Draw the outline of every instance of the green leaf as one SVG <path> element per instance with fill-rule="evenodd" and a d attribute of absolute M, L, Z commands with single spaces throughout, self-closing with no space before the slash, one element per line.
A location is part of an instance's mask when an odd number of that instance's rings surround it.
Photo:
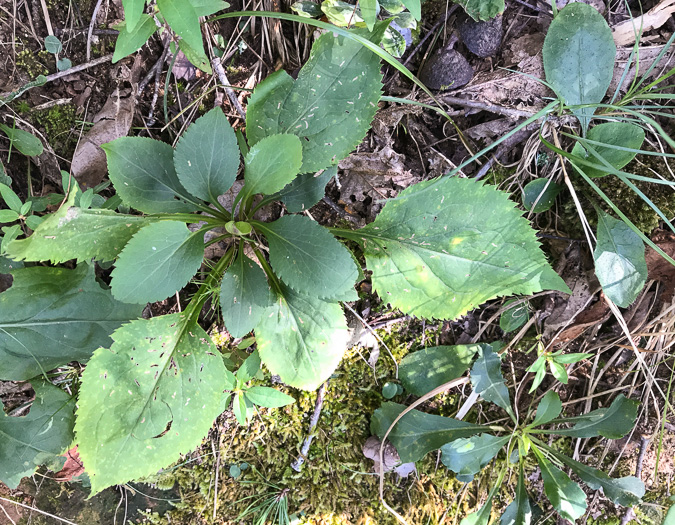
<path fill-rule="evenodd" d="M 558 363 L 563 364 L 571 364 L 576 363 L 594 356 L 592 354 L 584 353 L 569 353 L 571 354 L 557 355 L 552 358 Z"/>
<path fill-rule="evenodd" d="M 240 251 L 232 264 L 224 274 L 220 291 L 220 303 L 224 324 L 229 333 L 234 337 L 242 337 L 250 332 L 260 320 L 265 309 L 271 305 L 272 297 L 267 279 L 263 270 Z"/>
<path fill-rule="evenodd" d="M 298 292 L 324 299 L 328 299 L 341 295 L 353 288 L 358 275 L 358 270 L 348 250 L 327 230 L 307 217 L 296 215 L 286 215 L 274 222 L 256 225 L 257 229 L 264 233 L 269 245 L 269 259 L 274 271 L 285 283 Z"/>
<path fill-rule="evenodd" d="M 540 453 L 536 453 L 544 484 L 544 489 L 546 494 L 554 509 L 564 518 L 574 523 L 579 518 L 585 513 L 587 507 L 585 494 L 578 484 L 572 481 L 566 474 L 556 467 Z"/>
<path fill-rule="evenodd" d="M 37 156 L 43 153 L 43 146 L 41 141 L 31 133 L 15 128 L 11 128 L 4 124 L 0 124 L 0 128 L 8 137 L 13 147 L 26 156 Z"/>
<path fill-rule="evenodd" d="M 639 503 L 645 492 L 645 487 L 643 482 L 639 479 L 633 476 L 628 476 L 616 479 L 609 477 L 606 473 L 576 461 L 563 454 L 553 451 L 552 453 L 563 463 L 572 469 L 591 489 L 596 490 L 602 489 L 605 496 L 611 500 L 614 504 L 625 506 L 631 506 Z"/>
<path fill-rule="evenodd" d="M 439 386 L 464 374 L 469 368 L 477 351 L 481 348 L 481 345 L 468 345 L 444 346 L 426 348 L 409 354 L 402 359 L 399 366 L 399 377 L 404 388 L 410 393 L 417 396 L 422 396 Z"/>
<path fill-rule="evenodd" d="M 199 22 L 199 18 L 195 10 L 190 3 L 183 0 L 157 0 L 157 6 L 162 15 L 166 20 L 176 34 L 181 37 L 181 42 L 185 43 L 193 50 L 205 56 L 202 38 L 201 26 Z"/>
<path fill-rule="evenodd" d="M 260 357 L 270 371 L 279 375 L 284 383 L 300 389 L 311 390 L 318 388 L 332 373 L 339 363 L 347 347 L 349 335 L 344 315 L 338 304 L 323 301 L 315 297 L 299 294 L 286 287 L 282 287 L 281 294 L 266 312 L 255 330 Z"/>
<path fill-rule="evenodd" d="M 36 261 L 50 261 L 55 264 L 74 259 L 78 262 L 94 259 L 98 261 L 113 261 L 134 234 L 155 220 L 141 216 L 119 214 L 113 211 L 100 209 L 88 210 L 72 206 L 76 195 L 73 191 L 66 203 L 55 213 L 46 217 L 29 238 L 13 241 L 8 245 L 7 254 L 15 260 Z"/>
<path fill-rule="evenodd" d="M 509 393 L 504 381 L 501 371 L 501 361 L 499 354 L 495 353 L 489 345 L 483 345 L 478 351 L 478 358 L 471 369 L 470 376 L 474 391 L 484 399 L 494 403 L 508 412 L 513 418 L 513 413 L 511 405 Z"/>
<path fill-rule="evenodd" d="M 129 30 L 134 30 L 141 20 L 145 5 L 145 0 L 122 0 L 122 3 L 124 11 L 125 20 Z"/>
<path fill-rule="evenodd" d="M 158 29 L 153 17 L 145 14 L 140 14 L 139 23 L 132 27 L 128 20 L 115 27 L 120 31 L 116 41 L 112 61 L 114 63 L 131 54 L 139 50 Z"/>
<path fill-rule="evenodd" d="M 269 408 L 277 408 L 285 406 L 289 404 L 295 403 L 295 399 L 288 395 L 273 388 L 258 386 L 254 386 L 245 391 L 245 395 L 247 399 L 256 405 Z"/>
<path fill-rule="evenodd" d="M 505 4 L 504 0 L 452 0 L 456 3 L 462 6 L 468 15 L 477 21 L 486 21 L 494 17 L 503 13 L 505 9 Z"/>
<path fill-rule="evenodd" d="M 150 302 L 160 301 L 174 294 L 185 286 L 200 268 L 204 255 L 204 231 L 191 232 L 184 223 L 175 221 L 162 221 L 145 226 L 134 235 L 119 255 L 112 273 L 111 289 L 115 298 L 123 302 L 144 304 Z"/>
<path fill-rule="evenodd" d="M 61 41 L 54 35 L 50 35 L 45 38 L 44 42 L 46 51 L 50 53 L 55 55 L 61 52 L 63 48 Z"/>
<path fill-rule="evenodd" d="M 180 183 L 175 171 L 173 161 L 173 149 L 168 144 L 145 137 L 122 137 L 101 146 L 107 156 L 109 176 L 117 192 L 126 204 L 145 213 L 171 213 L 196 211 L 195 206 L 181 200 L 186 198 L 190 200 L 186 191 Z"/>
<path fill-rule="evenodd" d="M 19 219 L 19 214 L 16 212 L 12 210 L 0 210 L 0 223 L 10 223 L 15 221 Z"/>
<path fill-rule="evenodd" d="M 224 389 L 231 391 L 236 388 L 236 378 L 233 372 L 225 368 L 224 373 Z"/>
<path fill-rule="evenodd" d="M 382 390 L 382 394 L 385 399 L 391 399 L 398 394 L 399 387 L 396 383 L 388 382 L 383 385 Z"/>
<path fill-rule="evenodd" d="M 549 359 L 548 362 L 551 373 L 555 379 L 564 384 L 568 384 L 568 375 L 564 366 L 558 363 L 551 359 Z"/>
<path fill-rule="evenodd" d="M 236 378 L 240 383 L 246 383 L 256 376 L 256 374 L 260 371 L 261 365 L 261 359 L 258 351 L 253 351 L 244 361 L 237 371 Z"/>
<path fill-rule="evenodd" d="M 525 209 L 534 213 L 539 213 L 550 209 L 554 204 L 556 196 L 562 191 L 563 187 L 553 182 L 546 178 L 538 178 L 528 183 L 523 189 L 523 205 Z"/>
<path fill-rule="evenodd" d="M 504 307 L 512 305 L 501 314 L 499 322 L 500 328 L 506 333 L 513 331 L 523 326 L 529 319 L 529 302 L 518 299 L 512 299 L 504 303 Z"/>
<path fill-rule="evenodd" d="M 302 165 L 302 144 L 297 136 L 289 134 L 279 134 L 268 136 L 253 145 L 246 156 L 245 161 L 245 182 L 244 195 L 250 195 L 260 193 L 267 195 L 276 193 L 293 180 L 298 174 Z"/>
<path fill-rule="evenodd" d="M 459 525 L 489 525 L 490 517 L 492 510 L 494 497 L 502 489 L 501 482 L 504 476 L 501 476 L 499 481 L 493 486 L 489 493 L 486 501 L 479 510 L 468 515 L 461 520 Z"/>
<path fill-rule="evenodd" d="M 403 463 L 418 461 L 424 457 L 428 452 L 439 449 L 444 445 L 459 438 L 466 438 L 489 430 L 489 428 L 445 417 L 428 414 L 416 410 L 412 410 L 403 416 L 394 427 L 388 437 L 395 447 Z M 371 432 L 382 439 L 388 429 L 396 418 L 406 407 L 392 402 L 386 402 L 377 410 L 376 410 L 371 421 Z"/>
<path fill-rule="evenodd" d="M 406 41 L 402 34 L 394 29 L 390 26 L 386 30 L 382 40 L 382 47 L 393 56 L 397 58 L 402 57 L 405 52 L 407 46 Z"/>
<path fill-rule="evenodd" d="M 551 23 L 545 39 L 542 52 L 546 79 L 558 95 L 562 97 L 566 105 L 571 106 L 600 103 L 605 95 L 613 75 L 616 49 L 611 30 L 604 18 L 593 6 L 581 3 L 570 3 L 560 11 Z M 579 118 L 584 135 L 596 108 L 592 107 L 572 109 L 572 112 Z"/>
<path fill-rule="evenodd" d="M 92 495 L 107 487 L 154 474 L 198 446 L 219 414 L 224 385 L 225 370 L 221 356 L 206 332 L 198 324 L 188 323 L 179 313 L 130 322 L 114 332 L 111 349 L 98 349 L 83 373 L 75 430 L 80 456 L 91 480 Z"/>
<path fill-rule="evenodd" d="M 537 407 L 535 418 L 529 426 L 534 427 L 548 423 L 559 416 L 562 410 L 562 404 L 558 395 L 555 391 L 549 390 L 544 396 Z"/>
<path fill-rule="evenodd" d="M 405 6 L 398 0 L 378 0 L 380 7 L 385 10 L 392 15 L 397 15 L 405 10 Z"/>
<path fill-rule="evenodd" d="M 547 288 L 570 292 L 561 278 L 552 270 L 541 251 L 534 231 L 509 199 L 507 194 L 469 179 L 448 177 L 415 184 L 401 192 L 397 198 L 387 202 L 375 221 L 352 235 L 362 240 L 367 266 L 372 272 L 373 286 L 381 297 L 406 314 L 427 318 L 454 319 L 488 300 L 501 295 L 520 294 L 528 295 Z"/>
<path fill-rule="evenodd" d="M 458 480 L 464 483 L 468 483 L 473 481 L 474 475 L 481 471 L 497 454 L 502 447 L 509 442 L 511 436 L 496 437 L 490 434 L 482 434 L 468 438 L 463 438 L 457 439 L 441 447 L 442 456 L 441 460 L 446 467 L 455 472 Z"/>
<path fill-rule="evenodd" d="M 0 294 L 0 380 L 27 380 L 71 361 L 86 362 L 97 347 L 109 344 L 109 335 L 123 323 L 140 315 L 141 307 L 122 304 L 114 300 L 108 290 L 103 290 L 95 280 L 94 269 L 86 265 L 81 265 L 73 270 L 62 268 L 34 267 L 13 271 L 13 284 L 11 288 Z"/>
<path fill-rule="evenodd" d="M 247 108 L 247 135 L 250 145 L 254 144 L 266 136 L 281 133 L 292 133 L 302 138 L 303 162 L 300 173 L 315 172 L 337 163 L 348 155 L 364 137 L 376 112 L 382 85 L 379 57 L 358 43 L 341 36 L 336 38 L 329 32 L 315 41 L 309 60 L 302 68 L 296 81 L 284 72 L 274 73 L 256 88 Z M 380 39 L 387 24 L 377 24 L 372 39 Z"/>
<path fill-rule="evenodd" d="M 619 171 L 637 156 L 635 152 L 621 150 L 616 148 L 627 148 L 637 150 L 641 148 L 645 138 L 644 130 L 635 124 L 624 122 L 606 122 L 595 126 L 588 131 L 587 139 L 607 145 L 603 146 L 588 144 L 584 145 L 582 139 L 576 142 L 571 153 L 576 156 L 595 164 L 601 164 L 599 159 L 587 150 L 591 148 L 614 168 Z M 582 166 L 584 173 L 592 178 L 602 177 L 609 174 L 605 167 L 595 168 L 588 166 Z"/>
<path fill-rule="evenodd" d="M 519 472 L 515 498 L 506 508 L 500 520 L 500 525 L 529 525 L 532 520 L 532 512 L 527 492 L 524 483 L 525 477 L 522 462 L 519 467 Z"/>
<path fill-rule="evenodd" d="M 647 278 L 647 269 L 644 244 L 640 237 L 623 221 L 618 220 L 598 209 L 597 243 L 593 254 L 595 265 L 595 273 L 607 297 L 618 306 L 626 308 L 635 300 L 643 288 Z"/>
<path fill-rule="evenodd" d="M 70 59 L 63 57 L 64 58 L 59 58 L 56 63 L 57 70 L 60 71 L 64 71 L 69 69 L 72 67 L 72 63 Z"/>
<path fill-rule="evenodd" d="M 198 16 L 202 16 L 206 17 L 228 8 L 230 5 L 229 3 L 221 0 L 189 0 L 189 2 L 192 6 Z"/>
<path fill-rule="evenodd" d="M 201 70 L 208 74 L 212 74 L 212 70 L 208 59 L 203 48 L 198 48 L 196 49 L 190 46 L 186 40 L 180 40 L 179 47 L 180 49 L 189 61 L 191 63 Z"/>
<path fill-rule="evenodd" d="M 179 141 L 174 152 L 174 163 L 178 178 L 185 189 L 193 195 L 203 200 L 213 203 L 217 203 L 217 197 L 227 192 L 234 182 L 240 162 L 240 155 L 235 134 L 221 108 L 214 108 L 192 124 Z"/>
<path fill-rule="evenodd" d="M 10 209 L 20 214 L 21 208 L 23 203 L 16 193 L 8 186 L 4 184 L 0 184 L 0 196 Z"/>
<path fill-rule="evenodd" d="M 329 22 L 340 27 L 352 27 L 358 24 L 363 24 L 364 20 L 361 14 L 361 10 L 354 5 L 341 0 L 324 0 L 321 4 L 321 9 Z"/>
<path fill-rule="evenodd" d="M 410 12 L 414 16 L 416 20 L 421 20 L 421 0 L 401 0 L 401 2 Z"/>
<path fill-rule="evenodd" d="M 38 381 L 32 383 L 36 395 L 28 415 L 21 417 L 9 417 L 0 409 L 0 481 L 15 490 L 23 477 L 32 475 L 38 466 L 43 464 L 61 454 L 69 447 L 73 438 L 73 433 L 75 400 L 63 391 L 46 382 Z"/>
<path fill-rule="evenodd" d="M 294 11 L 299 15 L 308 18 L 320 18 L 323 14 L 321 6 L 313 1 L 309 0 L 301 0 L 293 3 L 290 7 Z"/>
<path fill-rule="evenodd" d="M 369 31 L 372 31 L 377 20 L 378 2 L 377 0 L 359 0 L 359 5 L 363 19 Z"/>
<path fill-rule="evenodd" d="M 559 428 L 546 432 L 551 434 L 581 438 L 585 438 L 601 436 L 611 439 L 618 439 L 624 436 L 633 428 L 637 415 L 638 401 L 628 399 L 621 393 L 612 403 L 610 407 L 597 409 L 584 415 L 570 418 L 553 420 L 552 423 L 577 423 L 571 428 Z"/>
<path fill-rule="evenodd" d="M 337 173 L 337 165 L 315 173 L 308 173 L 299 175 L 289 184 L 282 189 L 277 195 L 279 200 L 283 202 L 290 213 L 298 213 L 310 208 L 319 202 L 323 197 L 325 193 L 325 188 L 328 183 Z"/>

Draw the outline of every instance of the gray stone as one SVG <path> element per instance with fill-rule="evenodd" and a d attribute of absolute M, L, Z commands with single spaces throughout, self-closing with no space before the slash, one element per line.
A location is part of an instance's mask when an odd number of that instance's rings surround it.
<path fill-rule="evenodd" d="M 452 89 L 456 89 L 465 85 L 470 82 L 474 74 L 473 69 L 465 57 L 452 48 L 453 41 L 444 48 L 437 50 L 427 61 L 422 69 L 418 74 L 419 79 L 430 89 L 443 91 Z"/>
<path fill-rule="evenodd" d="M 467 16 L 460 21 L 459 26 L 459 33 L 463 43 L 471 52 L 478 56 L 483 58 L 495 55 L 500 50 L 503 32 L 502 25 L 503 17 L 500 15 L 490 20 L 477 22 Z"/>

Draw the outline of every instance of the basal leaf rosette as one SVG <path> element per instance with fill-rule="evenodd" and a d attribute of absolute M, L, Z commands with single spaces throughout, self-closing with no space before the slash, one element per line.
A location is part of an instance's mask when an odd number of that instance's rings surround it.
<path fill-rule="evenodd" d="M 367 266 L 371 270 L 374 288 L 382 298 L 406 314 L 434 319 L 453 319 L 495 297 L 516 294 L 530 294 L 546 289 L 569 291 L 562 279 L 553 271 L 541 250 L 534 231 L 507 194 L 487 185 L 461 178 L 443 178 L 417 184 L 405 190 L 395 199 L 387 203 L 375 221 L 348 238 L 359 238 L 364 250 Z"/>

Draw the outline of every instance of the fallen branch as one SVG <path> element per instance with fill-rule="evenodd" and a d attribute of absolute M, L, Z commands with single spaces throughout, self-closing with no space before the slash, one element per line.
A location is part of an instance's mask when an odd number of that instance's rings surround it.
<path fill-rule="evenodd" d="M 327 390 L 328 380 L 322 384 L 317 393 L 314 411 L 310 419 L 310 423 L 307 436 L 302 444 L 299 457 L 294 460 L 291 464 L 291 468 L 299 473 L 307 457 L 308 452 L 315 435 L 314 431 L 317 426 L 325 396 Z"/>

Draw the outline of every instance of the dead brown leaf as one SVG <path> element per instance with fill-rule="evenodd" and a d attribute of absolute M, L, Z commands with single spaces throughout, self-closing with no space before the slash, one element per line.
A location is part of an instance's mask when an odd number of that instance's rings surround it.
<path fill-rule="evenodd" d="M 141 64 L 140 54 L 136 59 L 131 69 L 123 65 L 119 69 L 116 88 L 109 96 L 103 107 L 93 118 L 94 125 L 81 139 L 74 153 L 70 172 L 84 189 L 96 186 L 102 181 L 107 172 L 107 165 L 105 153 L 100 146 L 113 140 L 127 135 L 131 127 L 135 111 L 137 90 Z"/>
<path fill-rule="evenodd" d="M 67 451 L 66 455 L 66 461 L 61 471 L 55 474 L 55 480 L 61 482 L 69 482 L 84 473 L 84 467 L 80 459 L 77 446 Z"/>
<path fill-rule="evenodd" d="M 648 271 L 648 278 L 662 282 L 664 288 L 659 299 L 665 303 L 670 303 L 675 295 L 675 267 L 650 247 L 647 247 L 645 255 Z M 664 252 L 671 257 L 675 259 L 675 234 L 664 230 L 656 230 L 651 237 L 652 241 Z"/>
<path fill-rule="evenodd" d="M 383 452 L 384 472 L 394 471 L 401 477 L 406 477 L 415 471 L 415 463 L 401 463 L 398 453 L 392 443 L 386 442 Z M 364 444 L 362 449 L 365 457 L 374 461 L 374 472 L 380 472 L 379 452 L 381 441 L 377 436 L 370 436 Z"/>
<path fill-rule="evenodd" d="M 627 20 L 618 24 L 613 27 L 613 35 L 615 43 L 619 47 L 631 45 L 635 42 L 636 34 L 645 33 L 653 29 L 657 29 L 667 22 L 675 11 L 675 0 L 663 0 L 642 16 Z"/>

